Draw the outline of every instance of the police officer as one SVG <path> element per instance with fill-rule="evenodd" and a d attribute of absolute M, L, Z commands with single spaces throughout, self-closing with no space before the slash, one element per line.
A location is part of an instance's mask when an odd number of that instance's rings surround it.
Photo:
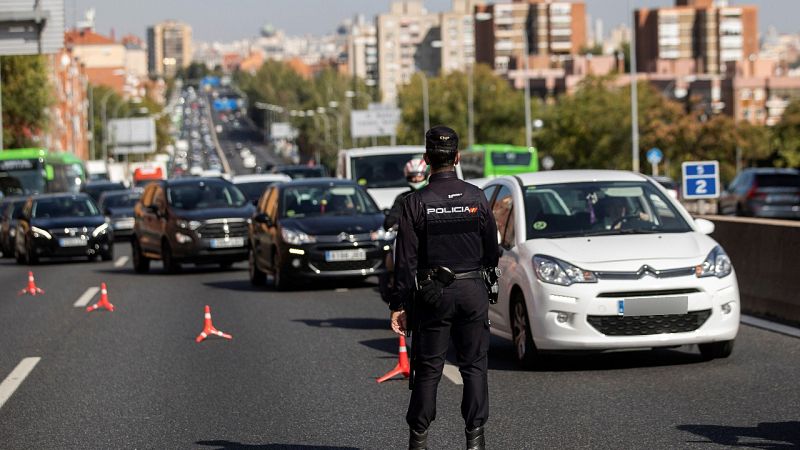
<path fill-rule="evenodd" d="M 461 410 L 464 421 L 468 449 L 484 449 L 484 426 L 488 418 L 487 352 L 489 344 L 488 293 L 480 269 L 496 267 L 499 255 L 495 220 L 481 189 L 458 179 L 454 167 L 459 162 L 458 135 L 449 127 L 437 126 L 427 131 L 425 160 L 432 169 L 428 185 L 408 196 L 403 204 L 396 245 L 396 291 L 390 302 L 392 330 L 399 334 L 412 331 L 412 393 L 406 419 L 410 428 L 409 449 L 426 449 L 428 428 L 436 414 L 436 396 L 451 336 L 455 346 L 459 367 L 464 383 Z"/>

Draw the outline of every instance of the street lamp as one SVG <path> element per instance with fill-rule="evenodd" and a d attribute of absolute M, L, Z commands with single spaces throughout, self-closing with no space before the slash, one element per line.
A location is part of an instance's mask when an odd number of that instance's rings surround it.
<path fill-rule="evenodd" d="M 638 112 L 638 82 L 636 48 L 636 36 L 637 24 L 635 18 L 635 13 L 632 6 L 632 1 L 628 0 L 628 12 L 631 16 L 632 26 L 631 31 L 631 41 L 629 50 L 631 65 L 631 120 L 632 124 L 631 128 L 632 138 L 632 169 L 635 173 L 640 171 L 639 156 L 639 135 Z"/>
<path fill-rule="evenodd" d="M 422 82 L 422 93 L 424 129 L 423 132 L 423 145 L 425 138 L 425 134 L 430 128 L 429 110 L 428 87 L 428 82 L 427 77 L 424 71 L 420 71 L 421 78 Z"/>
<path fill-rule="evenodd" d="M 329 108 L 329 112 L 336 114 L 337 124 L 337 142 L 338 150 L 342 150 L 343 146 L 343 129 L 342 112 L 338 108 L 338 101 L 330 101 L 328 104 Z"/>

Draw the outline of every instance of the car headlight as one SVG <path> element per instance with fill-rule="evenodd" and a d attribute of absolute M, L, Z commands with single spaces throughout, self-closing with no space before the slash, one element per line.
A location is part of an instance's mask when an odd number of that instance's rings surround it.
<path fill-rule="evenodd" d="M 732 265 L 730 259 L 721 246 L 716 246 L 709 254 L 705 260 L 701 265 L 696 266 L 696 274 L 697 278 L 714 276 L 721 278 L 725 277 L 731 274 L 732 270 Z"/>
<path fill-rule="evenodd" d="M 285 228 L 282 228 L 281 231 L 282 236 L 285 242 L 289 244 L 296 245 L 311 243 L 316 242 L 316 238 L 307 234 L 303 232 L 289 229 Z"/>
<path fill-rule="evenodd" d="M 370 233 L 371 240 L 375 241 L 380 240 L 392 241 L 396 238 L 397 232 L 391 229 L 387 231 L 382 228 L 377 230 Z"/>
<path fill-rule="evenodd" d="M 108 223 L 103 223 L 92 231 L 92 237 L 96 237 L 102 233 L 106 232 L 109 226 Z"/>
<path fill-rule="evenodd" d="M 596 283 L 598 278 L 590 271 L 584 270 L 569 263 L 551 257 L 539 255 L 533 256 L 533 265 L 537 278 L 543 282 L 565 286 L 568 286 L 575 283 Z"/>
<path fill-rule="evenodd" d="M 34 237 L 43 237 L 47 239 L 51 239 L 52 238 L 51 234 L 47 231 L 43 229 L 33 226 L 31 226 L 31 230 L 33 233 Z"/>
<path fill-rule="evenodd" d="M 202 224 L 201 222 L 193 220 L 189 221 L 183 220 L 178 220 L 177 223 L 178 227 L 185 229 L 188 229 L 193 231 L 198 229 Z"/>
<path fill-rule="evenodd" d="M 180 244 L 184 244 L 192 242 L 192 237 L 182 233 L 178 232 L 179 233 L 175 233 L 175 235 L 176 241 Z"/>

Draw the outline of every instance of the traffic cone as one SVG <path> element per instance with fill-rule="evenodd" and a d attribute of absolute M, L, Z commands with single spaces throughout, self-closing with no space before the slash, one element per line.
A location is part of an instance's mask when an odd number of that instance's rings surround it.
<path fill-rule="evenodd" d="M 405 336 L 401 335 L 399 338 L 399 361 L 396 367 L 381 377 L 377 379 L 377 383 L 381 383 L 397 375 L 401 374 L 407 379 L 410 375 L 410 367 L 405 340 Z"/>
<path fill-rule="evenodd" d="M 204 322 L 204 328 L 202 332 L 197 336 L 196 341 L 198 343 L 202 341 L 212 334 L 228 339 L 232 339 L 231 335 L 224 333 L 218 330 L 213 326 L 210 312 L 210 308 L 207 304 L 205 307 Z"/>
<path fill-rule="evenodd" d="M 109 311 L 114 311 L 114 306 L 108 301 L 107 288 L 105 283 L 101 283 L 101 296 L 100 301 L 93 305 L 86 308 L 86 311 L 89 312 L 96 310 L 100 308 L 103 308 Z"/>
<path fill-rule="evenodd" d="M 34 280 L 34 276 L 31 270 L 28 273 L 28 283 L 27 287 L 21 290 L 18 295 L 28 294 L 34 296 L 38 294 L 44 294 L 44 290 L 37 287 Z"/>

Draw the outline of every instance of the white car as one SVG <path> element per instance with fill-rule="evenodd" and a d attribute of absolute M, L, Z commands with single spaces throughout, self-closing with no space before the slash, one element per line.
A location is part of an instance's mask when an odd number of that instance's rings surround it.
<path fill-rule="evenodd" d="M 718 243 L 708 236 L 714 229 L 713 222 L 694 218 L 656 182 L 642 175 L 623 171 L 576 171 L 543 172 L 496 178 L 483 187 L 498 224 L 498 239 L 504 250 L 499 265 L 502 271 L 498 303 L 490 306 L 489 315 L 493 333 L 513 341 L 517 359 L 525 366 L 535 365 L 542 353 L 569 351 L 598 351 L 666 347 L 696 344 L 706 359 L 727 357 L 731 354 L 740 319 L 740 303 L 737 279 L 730 260 Z"/>

